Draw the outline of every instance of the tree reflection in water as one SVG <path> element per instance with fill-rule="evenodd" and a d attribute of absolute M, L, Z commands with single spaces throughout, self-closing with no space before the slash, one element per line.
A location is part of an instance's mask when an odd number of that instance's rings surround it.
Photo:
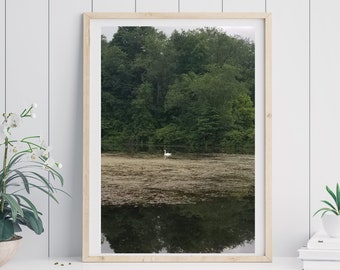
<path fill-rule="evenodd" d="M 102 206 L 102 233 L 108 241 L 113 253 L 221 253 L 236 247 L 242 251 L 242 245 L 246 243 L 253 242 L 254 238 L 255 222 L 254 197 L 237 198 L 233 197 L 227 198 L 219 198 L 194 204 L 180 205 L 160 205 L 138 206 L 127 205 L 119 206 Z M 254 248 L 249 248 L 249 244 L 245 252 L 254 252 Z"/>

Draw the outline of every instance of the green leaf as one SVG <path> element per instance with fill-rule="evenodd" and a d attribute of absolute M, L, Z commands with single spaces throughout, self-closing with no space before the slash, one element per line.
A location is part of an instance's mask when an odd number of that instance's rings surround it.
<path fill-rule="evenodd" d="M 1 195 L 4 197 L 4 198 L 9 204 L 11 208 L 12 216 L 14 222 L 15 222 L 18 214 L 22 216 L 23 216 L 23 210 L 20 206 L 16 199 L 13 198 L 13 195 L 10 195 L 5 193 Z"/>
<path fill-rule="evenodd" d="M 326 185 L 326 189 L 329 194 L 330 194 L 334 201 L 337 206 L 337 200 L 336 196 L 332 190 Z"/>
<path fill-rule="evenodd" d="M 46 191 L 43 187 L 35 185 L 36 184 L 30 184 L 30 186 L 38 189 L 43 192 L 50 197 L 57 203 L 59 203 L 57 199 L 52 195 L 52 193 L 47 190 Z"/>
<path fill-rule="evenodd" d="M 54 178 L 54 180 L 56 175 L 59 179 L 62 186 L 64 185 L 64 180 L 61 174 L 54 169 L 49 167 L 48 166 L 49 170 L 49 171 L 53 178 Z"/>
<path fill-rule="evenodd" d="M 28 169 L 32 170 L 32 168 L 36 168 L 41 169 L 44 164 L 44 163 L 33 161 L 35 162 L 30 162 L 30 165 L 21 166 L 15 169 L 23 171 L 23 169 L 30 168 Z M 49 172 L 55 181 L 56 176 L 58 178 L 59 178 L 61 184 L 63 187 L 64 181 L 64 180 L 61 174 L 56 171 L 55 169 L 48 167 L 47 167 L 48 169 L 49 170 L 45 172 Z M 44 178 L 40 174 L 33 172 L 25 172 L 27 173 L 31 173 L 36 175 L 37 176 Z M 33 165 L 33 164 L 37 164 L 38 165 Z M 12 170 L 11 172 L 13 172 Z"/>
<path fill-rule="evenodd" d="M 63 190 L 58 188 L 54 188 L 54 191 L 56 191 L 60 192 L 64 194 L 70 198 L 72 198 L 72 196 L 70 194 Z"/>
<path fill-rule="evenodd" d="M 26 191 L 29 195 L 30 192 L 29 187 L 29 182 L 26 176 L 22 172 L 18 170 L 14 170 L 15 173 L 23 180 L 24 186 L 26 190 Z"/>
<path fill-rule="evenodd" d="M 7 218 L 6 220 L 4 215 L 0 213 L 0 241 L 3 241 L 11 239 L 14 235 L 14 228 L 13 223 L 9 220 Z"/>
<path fill-rule="evenodd" d="M 331 208 L 322 208 L 318 210 L 314 213 L 313 217 L 314 216 L 317 215 L 319 212 L 324 211 L 325 211 L 322 215 L 322 216 L 327 212 L 331 212 L 335 214 L 335 215 L 339 215 L 339 213 L 335 210 Z"/>
<path fill-rule="evenodd" d="M 58 203 L 58 202 L 55 197 L 50 193 L 52 192 L 53 194 L 55 191 L 59 191 L 70 197 L 71 197 L 68 193 L 60 189 L 56 188 L 45 178 L 37 173 L 33 172 L 30 173 L 34 174 L 37 178 L 30 176 L 30 178 L 33 178 L 39 180 L 44 183 L 49 190 L 50 192 L 49 192 L 46 190 L 43 191 L 50 196 Z M 39 187 L 34 185 L 35 187 L 37 188 Z M 30 184 L 32 187 L 33 185 L 34 184 Z M 40 191 L 42 188 L 41 186 Z M 61 175 L 60 176 L 61 178 Z M 37 179 L 38 178 L 40 179 Z"/>
<path fill-rule="evenodd" d="M 327 210 L 326 210 L 322 213 L 321 218 L 328 212 L 332 212 L 336 215 L 340 215 L 339 214 L 337 211 L 333 210 L 329 210 L 331 209 Z"/>
<path fill-rule="evenodd" d="M 32 202 L 28 199 L 25 197 L 21 195 L 13 195 L 13 196 L 23 199 L 27 204 L 33 212 L 35 216 L 35 218 L 38 218 L 38 212 L 36 208 Z"/>
<path fill-rule="evenodd" d="M 31 172 L 31 174 L 32 174 L 37 177 L 34 177 L 34 179 L 38 180 L 44 183 L 49 190 L 53 192 L 53 186 L 49 183 L 47 179 L 41 175 L 35 172 Z"/>
<path fill-rule="evenodd" d="M 9 162 L 8 163 L 7 169 L 10 170 L 13 165 L 20 160 L 20 158 L 27 154 L 27 151 L 24 151 L 20 152 L 13 156 Z"/>
<path fill-rule="evenodd" d="M 32 230 L 37 234 L 40 235 L 44 230 L 42 222 L 43 221 L 39 218 L 41 217 L 36 218 L 33 212 L 28 210 L 23 209 L 24 215 L 22 218 L 19 218 L 20 223 L 24 225 L 25 225 Z"/>
<path fill-rule="evenodd" d="M 15 234 L 17 232 L 21 232 L 22 230 L 18 223 L 18 220 L 14 223 L 13 224 Z"/>
<path fill-rule="evenodd" d="M 337 182 L 336 189 L 336 202 L 338 213 L 340 209 L 340 188 L 338 183 Z"/>
<path fill-rule="evenodd" d="M 337 208 L 335 207 L 329 202 L 325 200 L 320 201 L 326 204 L 336 211 L 337 211 Z"/>

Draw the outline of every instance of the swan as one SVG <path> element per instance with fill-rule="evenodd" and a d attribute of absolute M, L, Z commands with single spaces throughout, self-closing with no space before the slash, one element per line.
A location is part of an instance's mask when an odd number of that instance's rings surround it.
<path fill-rule="evenodd" d="M 164 159 L 166 159 L 166 158 L 171 156 L 172 154 L 171 153 L 167 153 L 165 149 L 164 150 Z"/>

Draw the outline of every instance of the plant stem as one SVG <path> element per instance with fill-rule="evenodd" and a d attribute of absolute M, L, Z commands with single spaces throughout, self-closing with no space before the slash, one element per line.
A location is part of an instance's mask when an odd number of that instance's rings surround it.
<path fill-rule="evenodd" d="M 6 191 L 6 185 L 5 185 L 7 173 L 7 165 L 6 167 L 7 162 L 8 148 L 9 141 L 7 136 L 5 139 L 5 149 L 4 153 L 3 168 L 2 188 L 2 193 L 3 195 Z M 3 214 L 4 210 L 4 205 L 5 201 L 4 196 L 2 196 L 1 201 L 1 211 Z"/>

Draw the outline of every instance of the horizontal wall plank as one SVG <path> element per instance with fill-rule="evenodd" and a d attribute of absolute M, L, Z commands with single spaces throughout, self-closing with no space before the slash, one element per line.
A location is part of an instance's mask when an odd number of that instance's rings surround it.
<path fill-rule="evenodd" d="M 27 1 L 23 0 L 11 0 L 7 2 L 7 44 L 6 51 L 7 67 L 6 71 L 7 79 L 7 97 L 6 102 L 7 112 L 12 112 L 21 113 L 24 108 L 35 102 L 40 106 L 36 109 L 37 119 L 25 119 L 23 127 L 13 130 L 12 134 L 19 138 L 25 136 L 40 135 L 48 139 L 48 41 L 48 18 L 47 14 L 48 6 L 48 2 L 44 0 Z M 18 256 L 20 258 L 37 258 L 46 257 L 48 253 L 48 201 L 46 195 L 40 192 L 32 192 L 31 200 L 37 204 L 37 209 L 43 213 L 42 219 L 45 227 L 45 232 L 39 236 L 35 235 L 32 231 L 25 229 L 22 234 L 24 237 Z M 34 242 L 34 248 L 31 247 Z"/>
<path fill-rule="evenodd" d="M 123 0 L 125 1 L 119 0 L 94 0 L 93 3 L 93 11 L 96 12 L 134 12 L 135 10 L 135 0 Z"/>
<path fill-rule="evenodd" d="M 161 0 L 163 1 L 155 0 L 137 0 L 136 3 L 136 11 L 139 12 L 177 12 L 178 10 L 178 0 Z"/>
<path fill-rule="evenodd" d="M 223 0 L 223 11 L 226 12 L 265 12 L 265 1 L 267 0 Z"/>
<path fill-rule="evenodd" d="M 221 12 L 222 10 L 222 0 L 208 0 L 210 1 L 204 0 L 180 0 L 180 9 L 179 7 L 180 12 Z"/>

